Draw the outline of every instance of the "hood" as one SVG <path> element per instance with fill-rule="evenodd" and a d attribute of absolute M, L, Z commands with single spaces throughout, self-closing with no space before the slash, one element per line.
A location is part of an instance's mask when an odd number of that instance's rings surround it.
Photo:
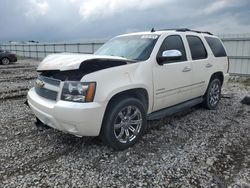
<path fill-rule="evenodd" d="M 65 53 L 61 53 L 59 54 L 53 54 L 48 56 L 42 61 L 38 67 L 37 71 L 57 70 L 64 71 L 71 70 L 75 70 L 80 68 L 81 64 L 85 62 L 85 61 L 94 60 L 117 60 L 127 62 L 132 61 L 121 57 L 111 56 L 104 56 L 89 54 L 81 54 Z"/>

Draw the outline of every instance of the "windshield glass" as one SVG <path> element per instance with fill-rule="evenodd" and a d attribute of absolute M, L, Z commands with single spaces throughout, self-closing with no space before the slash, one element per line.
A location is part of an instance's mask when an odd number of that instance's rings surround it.
<path fill-rule="evenodd" d="M 123 36 L 112 39 L 103 45 L 95 54 L 98 55 L 102 55 L 117 56 L 132 60 L 136 60 L 141 61 L 147 60 L 150 56 L 153 49 L 159 36 L 160 35 L 150 34 L 148 35 L 139 35 Z"/>

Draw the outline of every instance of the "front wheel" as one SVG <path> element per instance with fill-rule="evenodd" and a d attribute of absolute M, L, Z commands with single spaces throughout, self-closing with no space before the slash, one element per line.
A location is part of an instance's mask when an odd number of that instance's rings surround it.
<path fill-rule="evenodd" d="M 146 128 L 146 112 L 142 103 L 138 99 L 132 98 L 125 98 L 125 99 L 113 101 L 113 102 L 107 112 L 106 112 L 101 132 L 101 137 L 104 142 L 111 147 L 116 150 L 121 150 L 126 149 L 130 147 L 136 143 L 142 136 L 145 132 Z"/>
<path fill-rule="evenodd" d="M 207 90 L 205 95 L 204 96 L 204 105 L 206 108 L 211 110 L 216 109 L 219 103 L 221 96 L 221 81 L 217 78 L 214 79 L 210 82 Z"/>

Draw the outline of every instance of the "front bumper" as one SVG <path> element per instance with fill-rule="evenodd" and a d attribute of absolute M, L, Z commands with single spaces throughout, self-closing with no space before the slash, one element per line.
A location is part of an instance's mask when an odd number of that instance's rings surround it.
<path fill-rule="evenodd" d="M 28 93 L 28 104 L 33 112 L 37 118 L 45 124 L 53 128 L 78 136 L 98 136 L 100 132 L 102 121 L 107 104 L 108 103 L 99 103 L 95 102 L 89 103 L 79 103 L 63 101 L 59 100 L 60 101 L 54 101 L 43 98 L 36 94 L 36 93 L 33 87 Z"/>

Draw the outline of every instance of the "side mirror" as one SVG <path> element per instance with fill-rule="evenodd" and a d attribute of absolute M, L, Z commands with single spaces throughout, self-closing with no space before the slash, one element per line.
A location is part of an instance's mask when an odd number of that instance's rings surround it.
<path fill-rule="evenodd" d="M 182 53 L 178 50 L 166 50 L 168 51 L 163 51 L 160 57 L 159 55 L 157 58 L 157 62 L 161 65 L 162 65 L 167 61 L 169 61 L 180 60 L 182 56 Z"/>

